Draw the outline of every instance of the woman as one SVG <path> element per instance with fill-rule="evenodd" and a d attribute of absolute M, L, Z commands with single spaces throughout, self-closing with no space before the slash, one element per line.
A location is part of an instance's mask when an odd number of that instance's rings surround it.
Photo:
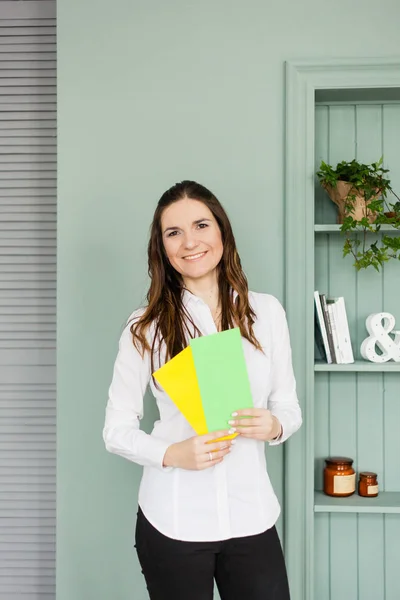
<path fill-rule="evenodd" d="M 301 426 L 301 413 L 296 395 L 288 330 L 283 308 L 272 295 L 249 292 L 229 220 L 222 206 L 210 191 L 195 182 L 183 181 L 164 193 L 155 211 L 148 249 L 148 263 L 151 282 L 146 307 L 133 313 L 121 337 L 109 394 L 103 435 L 107 450 L 145 466 L 139 492 L 139 508 L 136 529 L 136 548 L 151 600 L 211 600 L 215 580 L 222 600 L 289 600 L 289 592 L 283 555 L 275 527 L 280 508 L 267 474 L 264 443 L 278 444 L 283 442 Z M 187 346 L 191 337 L 211 334 L 233 327 L 240 327 L 254 407 L 227 416 L 227 429 L 198 436 L 150 374 Z M 139 429 L 139 422 L 143 414 L 143 396 L 149 383 L 161 414 L 150 436 Z M 215 442 L 219 438 L 235 431 L 239 434 L 234 440 Z"/>

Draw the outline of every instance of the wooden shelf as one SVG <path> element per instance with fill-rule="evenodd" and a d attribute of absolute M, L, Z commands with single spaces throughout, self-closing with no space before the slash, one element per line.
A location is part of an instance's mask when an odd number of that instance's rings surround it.
<path fill-rule="evenodd" d="M 341 225 L 337 224 L 315 224 L 314 229 L 315 233 L 341 233 L 340 230 Z M 381 232 L 391 232 L 395 234 L 400 234 L 400 230 L 396 229 L 389 225 L 382 225 L 380 231 Z"/>
<path fill-rule="evenodd" d="M 336 498 L 325 495 L 323 492 L 315 491 L 314 500 L 314 512 L 323 513 L 329 512 L 330 513 L 393 513 L 400 514 L 400 492 L 380 492 L 378 496 L 374 498 L 365 498 L 358 495 L 357 493 L 352 496 L 345 498 Z"/>
<path fill-rule="evenodd" d="M 353 363 L 349 364 L 329 364 L 323 361 L 316 361 L 314 365 L 314 370 L 318 372 L 400 372 L 400 363 L 391 361 L 384 363 L 373 363 L 369 361 L 361 360 L 357 360 Z"/>

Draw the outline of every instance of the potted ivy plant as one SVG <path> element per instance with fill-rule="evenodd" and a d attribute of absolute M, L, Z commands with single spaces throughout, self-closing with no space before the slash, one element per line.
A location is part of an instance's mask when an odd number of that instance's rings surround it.
<path fill-rule="evenodd" d="M 339 163 L 334 167 L 322 161 L 317 176 L 322 186 L 327 192 L 330 198 L 338 206 L 338 222 L 341 226 L 340 230 L 346 237 L 343 249 L 343 256 L 350 254 L 355 258 L 354 266 L 359 270 L 373 266 L 378 272 L 382 265 L 390 259 L 400 259 L 400 236 L 394 231 L 400 229 L 400 199 L 391 187 L 390 181 L 386 175 L 390 170 L 383 168 L 383 156 L 379 161 L 368 165 L 355 160 L 349 162 L 343 161 Z M 382 225 L 389 225 L 389 232 L 378 236 Z M 389 202 L 388 193 L 393 197 L 394 202 Z"/>

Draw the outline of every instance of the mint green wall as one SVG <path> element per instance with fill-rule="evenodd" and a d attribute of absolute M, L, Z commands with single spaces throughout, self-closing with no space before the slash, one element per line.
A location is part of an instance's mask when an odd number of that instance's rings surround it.
<path fill-rule="evenodd" d="M 58 2 L 59 185 L 58 316 L 58 495 L 57 600 L 143 600 L 147 597 L 132 545 L 139 468 L 105 452 L 101 437 L 107 393 L 119 332 L 128 313 L 139 304 L 146 290 L 145 246 L 150 219 L 157 199 L 168 186 L 184 178 L 195 178 L 210 187 L 225 205 L 231 217 L 251 288 L 284 297 L 284 242 L 283 153 L 284 131 L 284 60 L 292 58 L 389 56 L 398 51 L 397 33 L 400 8 L 393 0 L 337 2 L 332 13 L 318 1 L 305 0 L 301 5 L 288 1 L 273 5 L 260 1 L 146 2 L 90 0 Z M 282 450 L 268 452 L 274 484 L 281 496 Z M 150 428 L 155 412 L 149 397 L 145 427 Z M 363 34 L 353 39 L 355 25 Z M 376 25 L 385 33 L 377 40 Z M 294 589 L 294 600 L 301 598 Z"/>

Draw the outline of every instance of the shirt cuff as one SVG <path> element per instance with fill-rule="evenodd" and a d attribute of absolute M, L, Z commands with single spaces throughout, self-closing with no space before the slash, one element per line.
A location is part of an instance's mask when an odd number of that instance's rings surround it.
<path fill-rule="evenodd" d="M 283 435 L 283 429 L 282 424 L 281 426 L 279 419 L 278 421 L 280 425 L 280 430 L 277 436 L 271 439 L 270 442 L 279 442 L 281 439 Z"/>
<path fill-rule="evenodd" d="M 270 446 L 275 446 L 281 444 L 289 438 L 291 434 L 290 431 L 290 426 L 287 420 L 284 415 L 279 415 L 272 413 L 278 420 L 281 426 L 281 432 L 277 437 L 273 439 L 268 442 Z"/>
<path fill-rule="evenodd" d="M 151 440 L 151 447 L 149 443 L 147 458 L 153 463 L 153 465 L 157 468 L 165 472 L 171 471 L 174 467 L 169 467 L 163 466 L 163 462 L 165 454 L 167 450 L 171 444 L 158 439 L 151 436 L 149 436 Z"/>

